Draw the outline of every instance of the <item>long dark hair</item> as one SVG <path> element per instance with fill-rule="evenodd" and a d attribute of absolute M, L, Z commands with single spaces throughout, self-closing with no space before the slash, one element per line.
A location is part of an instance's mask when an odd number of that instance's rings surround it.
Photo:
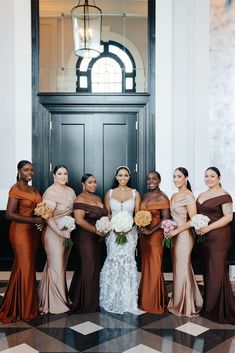
<path fill-rule="evenodd" d="M 55 173 L 59 170 L 57 169 L 63 168 L 67 170 L 68 173 L 68 169 L 65 165 L 61 164 L 58 164 L 60 165 L 57 165 L 54 167 L 53 174 L 57 174 Z"/>
<path fill-rule="evenodd" d="M 119 186 L 119 184 L 116 178 L 117 175 L 120 170 L 123 169 L 127 171 L 130 177 L 130 178 L 127 184 L 128 187 L 131 187 L 131 174 L 130 169 L 126 166 L 120 166 L 116 169 L 115 174 L 112 185 L 112 189 L 113 189 Z"/>
<path fill-rule="evenodd" d="M 181 172 L 186 178 L 190 175 L 189 174 L 186 168 L 182 167 L 179 167 L 174 170 L 177 171 L 177 170 Z M 187 183 L 186 185 L 188 190 L 192 191 L 191 185 L 188 179 L 187 178 Z"/>
<path fill-rule="evenodd" d="M 85 183 L 83 182 L 87 181 L 88 178 L 92 176 L 93 176 L 93 174 L 87 173 L 86 173 L 82 176 L 81 181 L 81 183 Z"/>
<path fill-rule="evenodd" d="M 17 167 L 17 174 L 16 179 L 18 183 L 19 179 L 19 170 L 25 166 L 27 164 L 31 164 L 32 166 L 32 162 L 31 162 L 27 160 L 22 160 L 18 162 Z"/>
<path fill-rule="evenodd" d="M 221 175 L 220 171 L 217 167 L 211 166 L 213 167 L 208 167 L 205 171 L 205 172 L 209 170 L 211 170 L 215 172 L 220 179 Z M 220 187 L 222 187 L 221 181 L 219 184 Z"/>

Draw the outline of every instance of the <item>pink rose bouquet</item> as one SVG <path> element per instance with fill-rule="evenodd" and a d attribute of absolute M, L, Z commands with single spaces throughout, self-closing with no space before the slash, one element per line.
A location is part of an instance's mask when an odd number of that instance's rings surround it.
<path fill-rule="evenodd" d="M 162 244 L 163 246 L 167 248 L 171 248 L 173 247 L 173 243 L 171 239 L 167 238 L 167 235 L 168 233 L 176 228 L 177 228 L 177 223 L 170 219 L 165 219 L 167 220 L 163 220 L 161 224 L 161 228 L 163 229 L 164 233 L 164 238 Z"/>

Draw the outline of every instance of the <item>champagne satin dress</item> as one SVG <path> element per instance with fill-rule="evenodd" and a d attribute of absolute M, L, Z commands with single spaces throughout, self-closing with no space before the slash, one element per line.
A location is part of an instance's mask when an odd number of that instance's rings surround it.
<path fill-rule="evenodd" d="M 56 233 L 48 226 L 47 226 L 43 235 L 43 242 L 47 257 L 47 259 L 38 290 L 40 311 L 44 313 L 48 313 L 57 314 L 65 312 L 70 309 L 70 305 L 66 280 L 66 270 L 68 257 L 71 249 L 72 248 L 63 246 L 63 238 Z M 50 200 L 56 202 L 56 207 L 53 214 L 56 223 L 61 217 L 71 214 L 73 209 L 73 203 L 76 197 L 74 190 L 67 186 L 64 191 L 59 193 L 52 185 L 46 191 L 43 195 L 43 199 Z"/>
<path fill-rule="evenodd" d="M 41 236 L 40 232 L 36 230 L 35 224 L 25 223 L 20 223 L 13 221 L 11 223 L 9 236 L 15 258 L 7 289 L 0 310 L 0 321 L 7 323 L 14 322 L 22 319 L 26 321 L 32 320 L 37 317 L 39 312 L 38 299 L 36 284 L 35 261 L 40 241 Z M 27 192 L 22 190 L 19 181 L 9 190 L 9 198 L 14 198 L 19 199 L 19 207 L 18 211 L 20 215 L 27 217 L 32 217 L 34 214 L 34 210 L 37 204 L 41 202 L 41 197 L 37 191 L 33 192 Z"/>
<path fill-rule="evenodd" d="M 186 230 L 172 238 L 173 244 L 173 248 L 171 249 L 171 253 L 173 265 L 173 293 L 168 305 L 168 310 L 176 315 L 189 317 L 198 316 L 199 312 L 201 309 L 203 302 L 196 280 L 191 263 L 191 254 L 194 244 L 194 238 L 191 230 Z M 186 223 L 188 221 L 187 206 L 191 203 L 196 202 L 192 193 L 191 193 L 171 204 L 171 213 L 173 221 L 175 221 L 179 227 Z"/>
<path fill-rule="evenodd" d="M 167 308 L 168 298 L 162 270 L 163 256 L 164 249 L 162 245 L 163 235 L 163 229 L 159 229 L 150 235 L 143 235 L 140 239 L 141 263 L 141 278 L 139 290 L 139 306 L 142 310 L 153 313 L 162 314 Z M 169 199 L 162 193 L 157 202 L 156 199 L 148 201 L 147 203 L 141 202 L 140 210 L 149 210 L 152 215 L 152 221 L 148 228 L 150 229 L 156 226 L 161 220 L 161 210 L 165 209 L 169 209 Z"/>

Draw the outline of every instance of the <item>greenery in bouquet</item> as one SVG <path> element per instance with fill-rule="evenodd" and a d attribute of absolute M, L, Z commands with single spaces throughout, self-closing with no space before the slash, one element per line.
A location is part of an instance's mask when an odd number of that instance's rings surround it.
<path fill-rule="evenodd" d="M 128 212 L 124 211 L 122 211 L 112 217 L 111 222 L 111 228 L 114 232 L 116 234 L 116 238 L 115 242 L 120 245 L 122 245 L 126 243 L 127 241 L 127 236 L 128 232 L 132 229 L 133 223 L 133 219 L 129 214 Z"/>

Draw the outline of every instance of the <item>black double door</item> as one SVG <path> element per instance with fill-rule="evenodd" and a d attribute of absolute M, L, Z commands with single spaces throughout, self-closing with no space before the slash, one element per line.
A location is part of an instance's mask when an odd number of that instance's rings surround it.
<path fill-rule="evenodd" d="M 53 167 L 58 164 L 63 163 L 68 167 L 69 173 L 69 184 L 78 194 L 81 190 L 81 185 L 80 181 L 81 177 L 84 173 L 90 173 L 95 175 L 98 183 L 97 193 L 103 197 L 104 193 L 112 186 L 115 171 L 118 166 L 122 165 L 126 165 L 131 169 L 132 183 L 133 187 L 137 186 L 137 113 L 103 113 L 93 113 L 52 114 L 51 119 L 52 126 L 51 133 L 51 164 Z"/>

